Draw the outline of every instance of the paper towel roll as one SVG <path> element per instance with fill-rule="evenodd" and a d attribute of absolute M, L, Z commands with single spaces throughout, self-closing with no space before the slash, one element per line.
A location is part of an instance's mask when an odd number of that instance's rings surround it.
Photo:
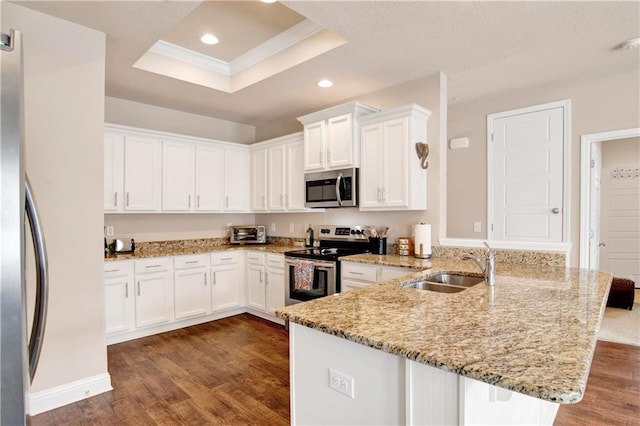
<path fill-rule="evenodd" d="M 414 234 L 414 256 L 418 258 L 430 258 L 432 253 L 431 242 L 431 225 L 422 223 L 414 225 L 413 236 Z"/>

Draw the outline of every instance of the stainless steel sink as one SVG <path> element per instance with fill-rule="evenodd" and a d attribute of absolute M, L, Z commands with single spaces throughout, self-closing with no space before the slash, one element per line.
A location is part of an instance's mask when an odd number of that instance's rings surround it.
<path fill-rule="evenodd" d="M 434 291 L 444 293 L 457 293 L 465 290 L 484 281 L 482 277 L 458 274 L 440 273 L 430 277 L 428 277 L 421 281 L 410 283 L 402 287 L 409 288 L 417 288 L 415 289 Z"/>
<path fill-rule="evenodd" d="M 483 277 L 458 274 L 440 273 L 434 276 L 426 278 L 425 281 L 451 285 L 464 287 L 468 288 L 478 284 L 484 281 Z"/>

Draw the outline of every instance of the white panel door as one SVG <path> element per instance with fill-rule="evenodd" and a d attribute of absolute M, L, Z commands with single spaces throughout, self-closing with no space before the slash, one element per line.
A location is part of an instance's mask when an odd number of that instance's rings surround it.
<path fill-rule="evenodd" d="M 384 177 L 381 196 L 382 198 L 382 204 L 386 207 L 407 207 L 409 202 L 408 185 L 409 183 L 407 175 L 408 171 L 407 156 L 408 126 L 408 119 L 398 119 L 384 122 L 383 127 L 384 142 L 383 159 L 383 173 Z"/>
<path fill-rule="evenodd" d="M 313 123 L 304 126 L 304 171 L 319 171 L 325 169 L 325 157 L 326 125 L 326 121 L 325 120 Z"/>
<path fill-rule="evenodd" d="M 204 144 L 198 144 L 196 147 L 196 166 L 195 189 L 196 198 L 195 203 L 195 211 L 221 211 L 223 204 L 224 162 L 224 149 L 216 146 Z"/>
<path fill-rule="evenodd" d="M 126 276 L 106 279 L 105 280 L 105 322 L 107 334 L 127 331 L 131 330 L 134 326 L 133 320 L 134 316 L 133 293 L 133 285 L 131 276 Z"/>
<path fill-rule="evenodd" d="M 590 211 L 589 240 L 589 251 L 590 255 L 589 264 L 589 268 L 595 270 L 599 270 L 600 254 L 600 249 L 601 245 L 600 236 L 601 202 L 601 184 L 602 162 L 602 142 L 591 143 L 591 150 L 590 189 Z"/>
<path fill-rule="evenodd" d="M 249 200 L 249 170 L 247 166 L 250 162 L 250 156 L 248 151 L 231 149 L 225 149 L 225 187 L 224 210 L 234 212 L 242 212 L 246 211 Z"/>
<path fill-rule="evenodd" d="M 220 265 L 212 268 L 212 295 L 213 311 L 218 311 L 228 309 L 243 307 L 243 286 L 244 288 L 242 264 L 237 264 Z"/>
<path fill-rule="evenodd" d="M 268 184 L 267 179 L 268 174 L 267 149 L 259 149 L 251 152 L 252 191 L 252 209 L 255 211 L 267 211 L 267 188 Z"/>
<path fill-rule="evenodd" d="M 497 118 L 493 120 L 492 164 L 493 192 L 493 215 L 491 239 L 498 240 L 556 242 L 561 242 L 563 237 L 563 160 L 564 138 L 564 115 L 562 106 L 528 113 Z"/>
<path fill-rule="evenodd" d="M 380 206 L 381 202 L 381 198 L 382 166 L 382 159 L 383 129 L 382 124 L 374 124 L 361 127 L 361 145 L 360 191 L 360 208 L 372 208 Z"/>
<path fill-rule="evenodd" d="M 268 178 L 268 209 L 271 211 L 282 211 L 286 209 L 285 190 L 285 181 L 286 177 L 285 170 L 285 156 L 286 152 L 284 144 L 278 146 L 270 147 L 268 150 L 268 163 L 269 167 Z"/>
<path fill-rule="evenodd" d="M 174 305 L 175 319 L 181 319 L 204 315 L 211 313 L 211 290 L 209 285 L 208 268 L 198 268 L 194 269 L 183 270 L 174 272 Z"/>
<path fill-rule="evenodd" d="M 122 210 L 123 202 L 124 152 L 124 136 L 121 134 L 106 132 L 104 138 L 104 211 L 118 211 Z"/>
<path fill-rule="evenodd" d="M 162 143 L 157 139 L 139 136 L 125 136 L 124 176 L 125 200 L 124 209 L 130 211 L 156 211 L 160 210 L 161 186 L 161 159 Z"/>
<path fill-rule="evenodd" d="M 350 113 L 328 119 L 327 127 L 327 165 L 329 169 L 339 169 L 354 166 L 353 144 L 353 123 L 352 114 Z"/>
<path fill-rule="evenodd" d="M 187 212 L 192 211 L 195 203 L 194 194 L 195 172 L 195 148 L 194 144 L 180 141 L 163 141 L 162 172 L 162 210 L 166 211 Z"/>
<path fill-rule="evenodd" d="M 267 274 L 266 281 L 266 312 L 275 315 L 275 310 L 285 306 L 284 283 L 284 270 L 278 269 L 268 268 L 266 274 Z"/>
<path fill-rule="evenodd" d="M 304 210 L 305 195 L 304 174 L 304 168 L 303 164 L 304 154 L 303 141 L 291 143 L 287 145 L 287 171 L 286 186 L 287 208 L 289 211 Z"/>
<path fill-rule="evenodd" d="M 152 274 L 147 274 L 140 276 L 136 276 L 136 295 L 135 299 L 136 313 L 136 327 L 144 327 L 169 322 L 171 319 L 171 294 L 172 278 L 169 272 L 164 273 Z"/>
<path fill-rule="evenodd" d="M 248 265 L 247 268 L 247 303 L 249 307 L 258 309 L 262 311 L 266 311 L 265 278 L 265 270 L 264 266 Z"/>

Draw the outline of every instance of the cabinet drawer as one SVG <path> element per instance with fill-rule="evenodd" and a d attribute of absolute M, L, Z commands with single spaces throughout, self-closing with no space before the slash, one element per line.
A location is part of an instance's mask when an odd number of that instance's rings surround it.
<path fill-rule="evenodd" d="M 240 262 L 241 251 L 223 251 L 211 254 L 211 265 L 231 264 L 235 264 Z"/>
<path fill-rule="evenodd" d="M 174 269 L 184 269 L 202 267 L 209 267 L 209 254 L 200 254 L 198 255 L 194 255 L 178 256 L 174 257 Z"/>
<path fill-rule="evenodd" d="M 283 269 L 284 269 L 284 256 L 279 254 L 267 254 L 266 257 L 266 262 L 268 267 Z"/>
<path fill-rule="evenodd" d="M 257 252 L 253 252 L 249 251 L 251 252 L 247 252 L 247 262 L 254 265 L 264 265 L 265 263 L 265 254 L 263 253 Z"/>
<path fill-rule="evenodd" d="M 409 268 L 382 267 L 380 271 L 380 275 L 378 281 L 379 282 L 390 280 L 396 278 L 416 272 L 417 271 Z"/>
<path fill-rule="evenodd" d="M 342 270 L 342 276 L 346 278 L 354 279 L 363 281 L 376 282 L 376 275 L 377 267 L 369 265 L 359 264 L 348 262 L 344 262 L 341 264 Z"/>
<path fill-rule="evenodd" d="M 171 269 L 171 265 L 172 261 L 170 257 L 162 258 L 153 258 L 135 261 L 135 274 L 146 273 L 162 271 L 167 271 Z"/>
<path fill-rule="evenodd" d="M 128 261 L 110 261 L 104 263 L 104 277 L 112 277 L 131 274 L 133 271 L 133 266 L 132 262 Z"/>

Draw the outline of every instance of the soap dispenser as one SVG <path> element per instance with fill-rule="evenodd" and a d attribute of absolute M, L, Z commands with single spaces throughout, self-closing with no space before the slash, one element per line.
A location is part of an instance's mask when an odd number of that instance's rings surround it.
<path fill-rule="evenodd" d="M 305 246 L 308 247 L 313 247 L 314 241 L 314 233 L 313 229 L 310 224 L 306 230 L 305 241 Z"/>

